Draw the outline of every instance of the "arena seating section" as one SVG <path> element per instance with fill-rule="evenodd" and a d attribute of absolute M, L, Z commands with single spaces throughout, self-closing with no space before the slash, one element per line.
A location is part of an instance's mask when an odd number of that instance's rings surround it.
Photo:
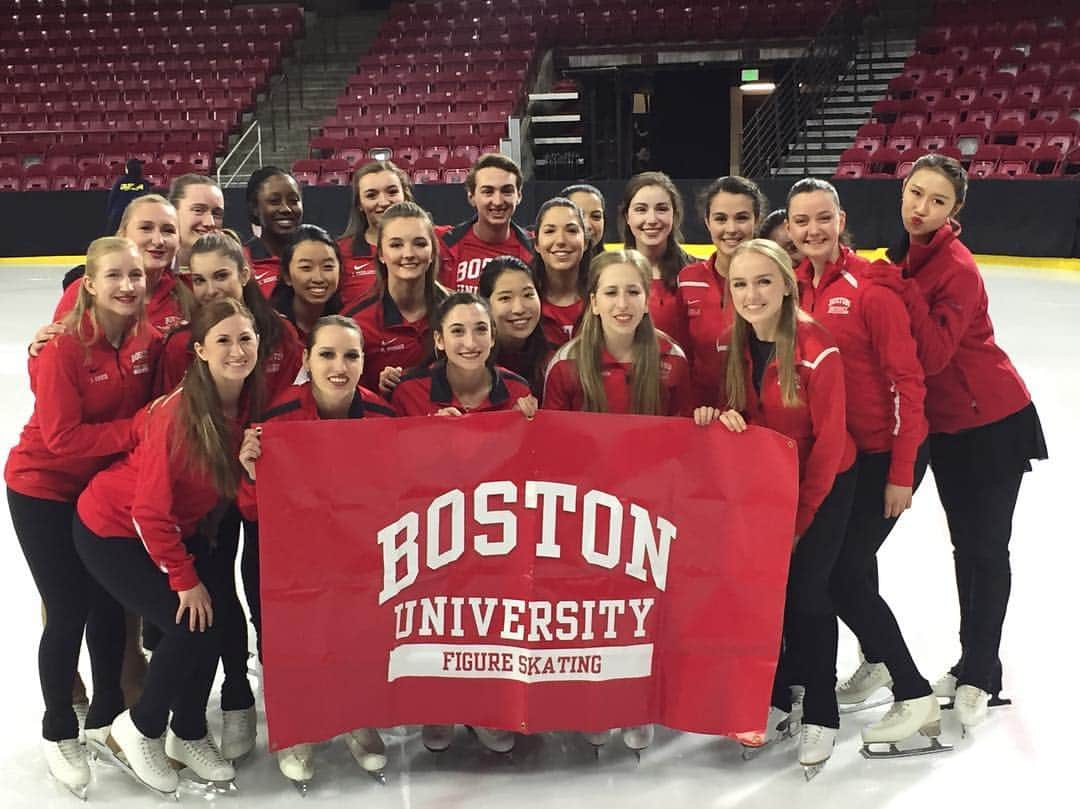
<path fill-rule="evenodd" d="M 626 0 L 438 0 L 431 2 L 396 2 L 370 51 L 361 58 L 334 115 L 323 122 L 321 135 L 310 141 L 310 159 L 297 161 L 292 168 L 300 181 L 312 184 L 347 184 L 353 164 L 388 156 L 408 171 L 414 182 L 463 182 L 469 167 L 479 154 L 499 149 L 499 139 L 507 136 L 507 118 L 520 113 L 542 51 L 553 47 L 603 47 L 664 42 L 678 43 L 803 36 L 817 28 L 839 4 L 839 0 L 787 0 L 752 4 L 746 0 L 656 0 L 649 4 Z"/>
<path fill-rule="evenodd" d="M 969 4 L 940 1 L 934 25 L 922 31 L 917 41 L 917 51 L 906 61 L 903 72 L 889 83 L 888 96 L 873 104 L 872 121 L 859 128 L 852 148 L 845 150 L 836 171 L 836 177 L 905 177 L 915 159 L 929 151 L 939 151 L 962 160 L 972 178 L 1036 178 L 1080 175 L 1080 5 L 1072 0 L 1030 0 L 1026 2 Z"/>
<path fill-rule="evenodd" d="M 215 0 L 0 0 L 0 190 L 52 190 L 109 188 L 127 158 L 136 157 L 144 161 L 144 174 L 157 186 L 165 186 L 171 177 L 190 171 L 209 173 L 244 111 L 250 108 L 304 26 L 300 5 L 237 6 Z"/>

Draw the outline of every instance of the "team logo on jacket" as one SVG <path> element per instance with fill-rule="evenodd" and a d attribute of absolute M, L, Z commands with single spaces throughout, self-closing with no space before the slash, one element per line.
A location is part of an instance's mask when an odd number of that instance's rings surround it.
<path fill-rule="evenodd" d="M 827 314 L 849 315 L 851 306 L 851 299 L 843 296 L 837 296 L 829 299 L 828 303 Z"/>
<path fill-rule="evenodd" d="M 131 356 L 132 366 L 132 371 L 134 375 L 138 375 L 145 374 L 150 372 L 149 357 L 149 352 L 145 351 L 134 352 Z"/>

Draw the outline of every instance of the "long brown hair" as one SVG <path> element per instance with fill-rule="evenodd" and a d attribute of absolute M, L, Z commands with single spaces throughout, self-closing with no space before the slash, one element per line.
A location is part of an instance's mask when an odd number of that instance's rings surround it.
<path fill-rule="evenodd" d="M 798 304 L 798 287 L 791 261 L 786 251 L 772 240 L 758 238 L 741 243 L 732 255 L 731 266 L 746 253 L 757 253 L 774 262 L 780 271 L 787 294 L 783 299 L 780 317 L 775 336 L 775 355 L 777 362 L 782 403 L 786 408 L 801 405 L 795 368 L 795 339 L 798 320 L 812 320 L 802 313 Z M 747 398 L 745 376 L 745 353 L 748 337 L 748 322 L 736 311 L 729 342 L 725 383 L 728 407 L 740 411 L 745 410 Z M 729 269 L 729 286 L 732 274 Z"/>
<path fill-rule="evenodd" d="M 367 163 L 355 170 L 351 178 L 352 202 L 348 224 L 345 230 L 342 234 L 342 238 L 350 237 L 364 239 L 369 223 L 359 200 L 359 185 L 362 178 L 369 175 L 384 172 L 388 172 L 396 176 L 401 186 L 403 201 L 415 202 L 411 181 L 407 174 L 393 162 L 388 160 L 376 160 Z"/>
<path fill-rule="evenodd" d="M 665 251 L 659 262 L 660 275 L 665 286 L 673 292 L 677 287 L 677 277 L 680 270 L 693 261 L 692 257 L 684 251 L 680 244 L 683 240 L 681 229 L 684 213 L 684 206 L 682 196 L 669 176 L 663 172 L 650 171 L 637 174 L 628 181 L 619 208 L 619 227 L 626 249 L 636 249 L 636 239 L 627 224 L 626 218 L 632 201 L 638 192 L 653 185 L 660 188 L 670 197 L 673 214 L 672 229 L 668 237 Z M 652 279 L 650 268 L 650 285 Z"/>
<path fill-rule="evenodd" d="M 84 347 L 88 349 L 100 338 L 101 331 L 95 309 L 96 297 L 87 290 L 84 280 L 80 280 L 75 305 L 61 320 L 68 333 L 75 334 Z M 128 238 L 117 236 L 106 236 L 94 240 L 87 249 L 84 278 L 96 280 L 104 257 L 116 252 L 129 251 L 135 255 L 140 265 L 142 261 L 137 246 Z M 134 334 L 145 315 L 146 296 L 144 295 L 138 314 L 133 318 L 130 329 Z M 89 331 L 83 328 L 84 316 L 89 320 Z"/>
<path fill-rule="evenodd" d="M 660 361 L 658 335 L 647 309 L 634 334 L 633 343 L 633 358 L 630 372 L 631 388 L 631 412 L 644 415 L 662 415 L 664 411 L 660 379 Z M 568 356 L 575 360 L 584 398 L 584 410 L 590 412 L 606 412 L 607 402 L 601 374 L 601 358 L 605 343 L 600 317 L 592 312 L 589 306 L 582 318 L 579 335 L 568 345 Z M 633 266 L 639 273 L 644 294 L 648 295 L 651 279 L 651 267 L 643 255 L 636 250 L 625 249 L 606 252 L 593 259 L 589 268 L 588 296 L 590 304 L 595 298 L 603 270 L 613 265 L 626 264 Z"/>
<path fill-rule="evenodd" d="M 196 356 L 184 378 L 180 391 L 181 401 L 170 458 L 175 462 L 187 464 L 193 472 L 208 474 L 222 498 L 229 499 L 235 496 L 240 472 L 238 457 L 233 448 L 233 437 L 225 416 L 217 387 L 205 361 Z M 242 303 L 231 298 L 223 298 L 212 301 L 201 307 L 192 323 L 192 344 L 203 344 L 209 331 L 220 322 L 235 315 L 241 315 L 250 321 L 253 329 L 257 329 L 253 315 Z M 261 413 L 264 396 L 264 384 L 262 364 L 257 362 L 243 386 L 248 413 Z"/>

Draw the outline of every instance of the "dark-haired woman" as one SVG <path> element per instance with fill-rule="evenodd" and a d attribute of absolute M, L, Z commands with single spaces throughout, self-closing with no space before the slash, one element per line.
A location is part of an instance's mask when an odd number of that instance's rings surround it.
<path fill-rule="evenodd" d="M 279 283 L 280 259 L 301 225 L 303 217 L 303 201 L 299 184 L 291 174 L 275 166 L 265 166 L 252 173 L 246 187 L 245 197 L 249 222 L 254 235 L 245 245 L 248 263 L 251 268 L 256 282 L 265 296 L 269 298 Z"/>
<path fill-rule="evenodd" d="M 677 304 L 685 332 L 683 347 L 687 355 L 696 405 L 715 402 L 722 386 L 724 338 L 734 318 L 727 282 L 727 269 L 733 254 L 740 244 L 754 237 L 766 202 L 760 188 L 753 181 L 737 176 L 725 176 L 712 182 L 700 196 L 700 209 L 715 250 L 709 258 L 689 264 L 678 273 Z"/>
<path fill-rule="evenodd" d="M 590 247 L 590 261 L 597 254 L 604 251 L 604 239 L 606 226 L 605 205 L 605 200 L 599 189 L 589 184 L 580 183 L 567 186 L 559 192 L 559 196 L 566 198 L 578 206 L 582 213 L 584 221 L 588 230 Z"/>
<path fill-rule="evenodd" d="M 545 201 L 538 212 L 535 229 L 533 270 L 541 302 L 541 323 L 548 345 L 558 347 L 569 341 L 576 331 L 586 305 L 589 258 L 588 232 L 580 208 L 562 196 Z"/>
<path fill-rule="evenodd" d="M 377 160 L 365 164 L 354 172 L 351 181 L 353 197 L 348 224 L 338 243 L 343 259 L 341 291 L 344 308 L 349 308 L 364 298 L 376 283 L 377 226 L 382 215 L 390 206 L 403 201 L 415 202 L 409 176 L 391 161 Z"/>
<path fill-rule="evenodd" d="M 294 238 L 284 247 L 280 261 L 280 278 L 270 298 L 273 307 L 293 325 L 301 339 L 306 339 L 307 334 L 320 317 L 341 312 L 342 304 L 339 288 L 341 273 L 341 255 L 337 244 L 326 231 L 316 225 L 302 225 L 297 228 Z"/>
<path fill-rule="evenodd" d="M 787 230 L 787 211 L 784 207 L 769 212 L 761 222 L 759 230 L 761 237 L 774 241 L 782 247 L 788 254 L 794 267 L 798 266 L 805 257 L 794 243 Z"/>
<path fill-rule="evenodd" d="M 526 379 L 535 397 L 541 398 L 545 371 L 551 352 L 541 322 L 541 304 L 533 269 L 527 264 L 514 256 L 502 256 L 494 259 L 483 268 L 478 283 L 478 292 L 489 304 L 496 333 L 495 363 Z"/>
<path fill-rule="evenodd" d="M 890 275 L 889 282 L 902 292 L 926 376 L 926 411 L 930 434 L 930 463 L 949 527 L 953 549 L 960 609 L 961 660 L 933 687 L 937 696 L 954 698 L 957 714 L 964 729 L 981 723 L 990 705 L 1001 703 L 1002 671 L 999 648 L 1011 586 L 1009 544 L 1013 515 L 1022 479 L 1032 459 L 1046 459 L 1047 450 L 1038 414 L 1026 386 L 1007 355 L 996 343 L 985 287 L 972 255 L 959 239 L 961 229 L 955 218 L 966 198 L 967 174 L 957 160 L 933 154 L 918 159 L 903 185 L 901 213 L 908 245 L 889 255 L 902 268 L 902 276 Z"/>
<path fill-rule="evenodd" d="M 79 498 L 74 527 L 76 549 L 91 574 L 119 602 L 159 628 L 163 636 L 150 662 L 140 700 L 117 717 L 103 743 L 122 757 L 139 780 L 165 795 L 176 791 L 179 778 L 170 760 L 212 783 L 232 781 L 236 771 L 221 755 L 206 726 L 206 706 L 219 655 L 215 610 L 218 597 L 231 573 L 210 546 L 220 502 L 234 498 L 240 472 L 237 455 L 249 410 L 260 408 L 261 374 L 257 367 L 258 339 L 252 315 L 237 301 L 222 298 L 201 308 L 193 322 L 192 339 L 197 357 L 181 388 L 155 404 L 149 412 L 145 436 L 129 456 L 95 476 Z"/>

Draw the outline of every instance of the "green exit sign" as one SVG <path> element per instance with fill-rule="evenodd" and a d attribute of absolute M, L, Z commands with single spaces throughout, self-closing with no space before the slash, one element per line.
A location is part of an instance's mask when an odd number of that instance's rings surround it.
<path fill-rule="evenodd" d="M 758 81 L 760 78 L 760 69 L 741 69 L 741 82 L 749 82 Z"/>

